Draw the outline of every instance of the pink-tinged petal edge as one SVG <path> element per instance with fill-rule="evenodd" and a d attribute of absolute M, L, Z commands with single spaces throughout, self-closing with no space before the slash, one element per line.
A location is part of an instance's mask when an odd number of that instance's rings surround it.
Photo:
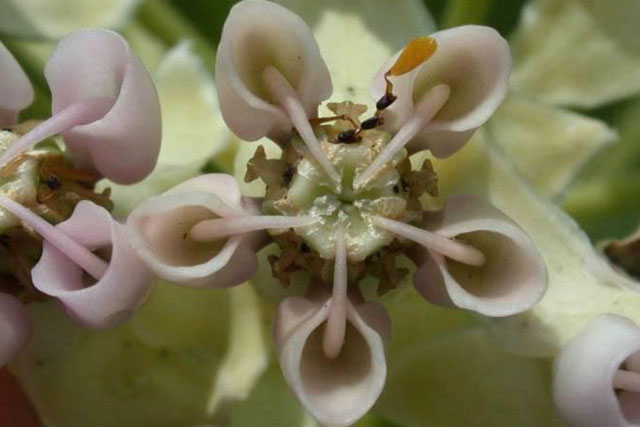
<path fill-rule="evenodd" d="M 32 103 L 34 95 L 33 89 L 28 78 L 9 50 L 0 42 L 0 126 L 6 126 L 14 124 L 17 118 L 19 111 L 27 107 Z"/>
<path fill-rule="evenodd" d="M 158 97 L 150 76 L 139 58 L 131 51 L 127 42 L 117 33 L 107 30 L 78 30 L 62 39 L 45 67 L 45 75 L 52 93 L 52 109 L 54 117 L 74 104 L 92 99 L 110 99 L 110 105 L 106 114 L 89 123 L 75 126 L 61 133 L 72 157 L 79 167 L 95 171 L 117 183 L 134 183 L 144 178 L 153 170 L 158 156 L 161 138 L 160 110 Z"/>
<path fill-rule="evenodd" d="M 274 336 L 283 373 L 290 387 L 308 411 L 323 424 L 334 426 L 350 425 L 358 420 L 373 406 L 384 386 L 386 375 L 384 344 L 389 338 L 390 320 L 382 305 L 376 302 L 360 304 L 347 303 L 347 315 L 348 323 L 345 342 L 337 358 L 328 358 L 323 351 L 323 330 L 326 325 L 331 299 L 325 296 L 318 299 L 295 297 L 287 298 L 280 304 L 274 325 Z"/>
<path fill-rule="evenodd" d="M 132 245 L 148 266 L 161 278 L 179 284 L 198 287 L 227 287 L 236 285 L 245 281 L 255 273 L 258 261 L 255 253 L 263 241 L 263 231 L 233 235 L 226 239 L 218 239 L 212 242 L 199 242 L 191 239 L 190 234 L 193 227 L 200 222 L 217 217 L 230 216 L 239 216 L 257 212 L 257 207 L 251 205 L 250 201 L 242 198 L 237 183 L 232 176 L 221 174 L 207 174 L 191 179 L 158 196 L 150 198 L 134 209 L 128 218 L 127 227 Z"/>
<path fill-rule="evenodd" d="M 511 60 L 508 43 L 492 28 L 482 26 L 468 25 L 437 32 L 429 36 L 437 41 L 437 51 L 425 63 L 405 75 L 390 78 L 394 86 L 394 93 L 398 99 L 382 113 L 385 120 L 384 128 L 395 134 L 411 116 L 423 97 L 427 95 L 430 89 L 441 84 L 447 84 L 451 90 L 450 97 L 439 112 L 407 146 L 411 153 L 429 148 L 436 157 L 443 158 L 451 155 L 463 146 L 477 128 L 487 121 L 503 100 L 507 90 L 511 66 Z M 371 84 L 371 94 L 374 99 L 380 98 L 385 92 L 384 74 L 392 65 L 401 52 L 398 52 L 378 71 Z"/>
<path fill-rule="evenodd" d="M 245 0 L 234 5 L 225 21 L 216 60 L 216 82 L 221 113 L 229 128 L 242 139 L 252 141 L 266 136 L 283 143 L 291 133 L 291 122 L 281 107 L 273 103 L 263 78 L 263 71 L 270 66 L 280 72 L 294 89 L 307 117 L 316 117 L 318 104 L 330 96 L 332 88 L 329 72 L 320 55 L 319 48 L 308 26 L 299 16 L 277 4 L 260 0 Z"/>
<path fill-rule="evenodd" d="M 474 197 L 457 195 L 450 196 L 443 211 L 425 213 L 423 228 L 448 238 L 454 238 L 480 250 L 487 259 L 482 266 L 476 267 L 453 261 L 431 250 L 422 252 L 417 258 L 422 264 L 414 276 L 414 284 L 422 296 L 429 301 L 446 306 L 453 306 L 474 311 L 488 316 L 499 317 L 520 313 L 528 309 L 542 298 L 548 286 L 548 274 L 544 261 L 531 240 L 519 226 L 498 209 Z"/>
<path fill-rule="evenodd" d="M 620 390 L 616 393 L 614 386 L 615 377 L 620 368 L 625 368 L 636 376 L 636 387 L 640 385 L 636 375 L 640 375 L 640 328 L 628 319 L 613 314 L 603 314 L 593 319 L 582 332 L 566 345 L 554 362 L 553 394 L 556 407 L 569 424 L 582 427 L 623 427 L 640 425 L 640 393 L 631 391 Z"/>
<path fill-rule="evenodd" d="M 88 201 L 81 201 L 76 207 L 71 217 L 55 227 L 90 250 L 110 250 L 110 258 L 107 269 L 99 281 L 88 278 L 84 271 L 62 252 L 45 240 L 43 244 L 42 256 L 32 271 L 32 279 L 35 287 L 44 293 L 59 299 L 70 316 L 75 320 L 89 327 L 96 328 L 111 328 L 128 319 L 145 298 L 153 282 L 153 276 L 147 267 L 136 255 L 127 238 L 124 226 L 115 221 L 105 209 Z"/>

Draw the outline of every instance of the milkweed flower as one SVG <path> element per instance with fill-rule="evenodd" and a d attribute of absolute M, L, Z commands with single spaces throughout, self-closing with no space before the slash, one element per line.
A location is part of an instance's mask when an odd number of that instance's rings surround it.
<path fill-rule="evenodd" d="M 629 319 L 611 314 L 602 314 L 589 322 L 583 331 L 570 341 L 555 360 L 554 397 L 557 407 L 571 425 L 586 427 L 593 426 L 621 427 L 635 425 L 638 419 L 638 398 L 637 394 L 640 389 L 640 358 L 640 328 Z"/>
<path fill-rule="evenodd" d="M 519 83 L 487 125 L 450 158 L 432 161 L 440 179 L 438 209 L 456 193 L 468 193 L 499 208 L 526 230 L 540 251 L 549 270 L 550 288 L 541 302 L 520 315 L 498 318 L 478 317 L 491 333 L 459 311 L 444 311 L 426 304 L 405 286 L 380 297 L 393 320 L 393 339 L 387 342 L 389 365 L 386 390 L 374 411 L 402 425 L 467 425 L 470 418 L 492 425 L 550 425 L 554 415 L 548 406 L 547 357 L 556 353 L 596 312 L 609 311 L 621 312 L 637 321 L 637 295 L 622 288 L 624 277 L 610 271 L 572 221 L 537 193 L 559 197 L 586 159 L 614 134 L 602 122 L 558 107 L 576 103 L 549 98 L 539 87 L 526 91 L 527 78 L 518 78 Z M 84 396 L 78 389 L 59 385 L 86 383 L 86 378 L 102 378 L 100 371 L 118 372 L 136 380 L 114 391 L 114 381 L 105 380 L 111 394 L 90 383 L 92 401 L 124 396 L 136 389 L 138 411 L 129 402 L 104 417 L 119 423 L 154 423 L 169 406 L 200 413 L 201 408 L 193 404 L 206 391 L 198 387 L 210 371 L 209 365 L 185 364 L 171 345 L 200 337 L 198 350 L 210 339 L 209 330 L 199 335 L 192 330 L 223 323 L 192 311 L 206 301 L 217 307 L 224 306 L 224 297 L 244 288 L 240 287 L 215 295 L 205 292 L 183 305 L 185 294 L 165 293 L 164 304 L 152 304 L 155 316 L 146 316 L 144 309 L 133 323 L 136 336 L 165 354 L 168 347 L 172 363 L 163 364 L 163 371 L 153 353 L 142 352 L 126 326 L 119 335 L 88 338 L 80 331 L 65 353 L 45 346 L 47 336 L 65 336 L 70 330 L 61 320 L 42 315 L 43 324 L 57 323 L 58 328 L 48 328 L 29 358 L 19 369 L 21 379 L 31 387 L 34 398 L 51 390 L 70 390 L 72 401 Z M 298 1 L 286 2 L 312 25 L 333 79 L 335 99 L 370 103 L 363 87 L 380 63 L 413 37 L 431 33 L 421 2 L 324 2 L 321 7 Z M 582 92 L 579 84 L 595 82 L 586 72 L 627 69 L 616 80 L 626 93 L 637 69 L 614 49 L 603 49 L 603 32 L 596 31 L 581 9 L 596 2 L 543 0 L 530 2 L 518 33 L 528 32 L 523 42 L 531 48 L 516 52 L 516 71 L 531 59 L 541 59 L 529 74 L 550 88 L 557 79 L 550 71 L 572 69 L 569 80 L 555 86 L 573 96 Z M 272 408 L 283 404 L 277 396 L 288 393 L 276 380 L 281 374 L 269 371 L 247 402 L 232 412 L 234 426 L 238 417 L 255 418 L 252 425 L 275 424 L 310 423 L 296 418 L 299 408 L 291 406 L 274 414 Z M 243 143 L 236 159 L 236 177 L 244 195 L 263 196 L 264 192 L 251 191 L 260 185 L 242 183 L 248 162 L 256 148 Z M 290 292 L 279 291 L 264 271 L 253 277 L 252 284 L 268 298 Z M 102 349 L 116 361 L 96 360 L 89 366 L 82 354 L 94 354 L 93 349 Z M 78 408 L 59 418 L 59 425 L 79 423 Z M 42 356 L 54 364 L 39 371 L 32 368 Z M 67 377 L 57 374 L 57 366 L 76 365 Z M 598 101 L 608 85 L 588 88 Z M 419 170 L 425 152 L 411 156 Z M 246 340 L 235 357 L 251 353 Z M 495 345 L 496 340 L 510 351 L 541 359 L 516 356 Z M 560 55 L 555 47 L 559 38 L 567 41 Z M 173 395 L 163 384 L 190 393 Z M 244 318 L 234 330 L 246 330 L 250 323 Z M 257 255 L 262 264 L 267 264 L 266 250 Z M 295 288 L 296 276 L 284 271 L 279 277 L 289 276 Z M 245 376 L 227 376 L 227 385 Z M 268 161 L 279 156 L 267 147 Z M 141 391 L 136 384 L 154 384 Z M 133 342 L 133 354 L 124 349 Z M 256 155 L 254 166 L 263 161 Z M 249 316 L 246 309 L 238 319 Z M 163 285 L 163 293 L 173 289 Z M 488 388 L 503 393 L 487 393 Z M 168 399 L 173 405 L 160 404 Z M 185 101 L 176 105 L 194 105 Z M 39 405 L 46 409 L 55 405 Z"/>
<path fill-rule="evenodd" d="M 422 395 L 423 384 L 433 384 L 434 390 L 446 389 L 453 383 L 465 384 L 469 375 L 485 372 L 486 383 L 505 390 L 505 416 L 485 412 L 477 405 L 474 412 L 498 423 L 510 418 L 537 426 L 535 417 L 518 406 L 519 399 L 536 401 L 541 409 L 539 422 L 548 423 L 555 415 L 541 410 L 550 404 L 543 398 L 548 391 L 541 385 L 535 393 L 529 384 L 545 384 L 545 379 L 539 376 L 549 359 L 596 314 L 611 311 L 637 320 L 638 294 L 633 290 L 638 284 L 611 268 L 570 218 L 539 195 L 561 196 L 578 169 L 605 144 L 614 140 L 615 134 L 600 121 L 560 108 L 561 105 L 578 105 L 576 99 L 584 95 L 586 82 L 592 101 L 600 105 L 610 98 L 610 88 L 600 79 L 592 81 L 585 75 L 599 69 L 603 76 L 614 57 L 627 57 L 628 51 L 606 37 L 611 29 L 582 32 L 595 16 L 584 11 L 581 2 L 538 1 L 529 3 L 519 41 L 532 48 L 538 40 L 548 43 L 549 49 L 519 50 L 516 65 L 540 55 L 552 62 L 557 50 L 553 48 L 556 37 L 563 38 L 563 27 L 576 35 L 564 48 L 565 55 L 557 59 L 589 63 L 574 83 L 563 81 L 555 89 L 564 89 L 567 97 L 564 102 L 547 103 L 551 98 L 536 99 L 537 90 L 526 91 L 520 86 L 510 94 L 507 104 L 463 148 L 448 159 L 433 161 L 440 183 L 440 200 L 456 192 L 471 193 L 497 206 L 527 230 L 541 253 L 549 270 L 550 286 L 542 301 L 520 314 L 504 317 L 479 317 L 492 339 L 505 346 L 502 350 L 495 349 L 483 330 L 450 315 L 429 326 L 430 313 L 419 313 L 420 304 L 412 299 L 409 292 L 390 293 L 381 299 L 391 311 L 395 334 L 390 350 L 395 366 L 390 372 L 387 390 L 376 411 L 402 424 L 419 425 L 469 420 L 456 409 L 470 401 L 477 401 L 484 388 L 451 391 L 444 400 L 441 392 L 433 392 L 429 398 Z M 343 72 L 339 55 L 342 40 L 349 40 L 349 51 L 366 52 L 371 41 L 364 30 L 360 38 L 351 40 L 347 29 L 352 22 L 348 14 L 340 19 L 309 11 L 326 57 L 328 51 L 334 75 Z M 340 94 L 351 92 L 361 95 L 357 78 L 342 78 L 336 88 Z M 424 368 L 425 361 L 442 364 L 444 375 L 433 374 Z M 236 160 L 236 176 L 241 179 L 245 173 L 244 163 L 249 155 Z M 537 31 L 555 19 L 563 20 L 554 32 Z M 509 378 L 528 377 L 526 390 Z M 263 275 L 253 282 L 270 294 L 263 284 L 267 276 Z M 352 66 L 359 71 L 366 60 L 364 54 Z M 427 157 L 417 153 L 413 156 L 414 164 Z M 503 349 L 527 357 L 506 356 Z M 484 354 L 487 359 L 466 357 L 469 354 Z M 580 46 L 588 47 L 589 54 L 582 56 Z M 544 75 L 544 67 L 539 67 L 537 76 Z M 625 79 L 633 80 L 631 73 L 625 73 Z M 509 368 L 520 373 L 509 375 Z M 433 335 L 441 338 L 432 343 Z M 605 43 L 611 50 L 602 49 Z"/>
<path fill-rule="evenodd" d="M 407 155 L 427 149 L 444 158 L 460 149 L 498 106 L 508 86 L 509 54 L 505 41 L 492 29 L 472 26 L 444 31 L 415 40 L 382 67 L 372 86 L 373 97 L 379 98 L 374 115 L 361 122 L 366 106 L 347 101 L 327 105 L 335 113 L 329 117 L 317 117 L 318 104 L 331 95 L 331 79 L 310 30 L 301 18 L 281 6 L 266 1 L 248 0 L 234 6 L 225 24 L 217 57 L 216 78 L 221 112 L 230 129 L 243 139 L 271 138 L 283 147 L 281 159 L 268 159 L 260 147 L 249 163 L 246 181 L 261 178 L 268 187 L 261 201 L 242 197 L 232 177 L 214 174 L 199 176 L 143 203 L 131 213 L 127 223 L 134 248 L 159 277 L 173 282 L 208 287 L 226 287 L 248 279 L 257 270 L 256 252 L 269 238 L 281 247 L 281 257 L 270 258 L 273 274 L 287 287 L 292 272 L 304 270 L 309 280 L 304 296 L 282 300 L 273 328 L 284 377 L 306 408 L 323 424 L 350 425 L 366 413 L 381 393 L 386 375 L 384 346 L 389 334 L 389 318 L 381 304 L 366 301 L 359 283 L 370 274 L 379 277 L 378 293 L 395 287 L 405 272 L 396 267 L 396 257 L 405 253 L 420 266 L 414 282 L 427 299 L 493 316 L 504 316 L 524 311 L 541 299 L 547 284 L 546 268 L 529 237 L 506 215 L 474 198 L 452 196 L 442 211 L 424 212 L 419 198 L 426 193 L 436 194 L 436 178 L 429 161 L 414 171 Z M 473 54 L 480 44 L 484 55 Z"/>
<path fill-rule="evenodd" d="M 0 153 L 0 199 L 2 250 L 7 260 L 11 281 L 7 294 L 2 293 L 4 326 L 1 335 L 3 352 L 0 364 L 5 365 L 26 342 L 28 316 L 16 297 L 26 301 L 46 295 L 59 299 L 71 317 L 91 328 L 111 328 L 127 319 L 146 295 L 153 280 L 150 272 L 132 251 L 122 225 L 115 221 L 106 209 L 111 207 L 108 192 L 96 193 L 92 187 L 98 179 L 105 176 L 122 183 L 137 182 L 149 174 L 155 165 L 160 143 L 159 103 L 153 85 L 143 65 L 118 34 L 104 30 L 85 30 L 71 33 L 60 42 L 44 69 L 52 94 L 52 117 L 39 123 L 16 124 L 19 111 L 29 105 L 33 96 L 31 85 L 12 55 L 0 44 L 0 67 L 3 77 L 0 88 L 3 147 Z M 65 154 L 53 143 L 36 145 L 58 134 L 62 135 L 66 150 Z M 106 261 L 93 251 L 106 251 Z M 32 266 L 34 254 L 42 253 L 36 264 Z"/>

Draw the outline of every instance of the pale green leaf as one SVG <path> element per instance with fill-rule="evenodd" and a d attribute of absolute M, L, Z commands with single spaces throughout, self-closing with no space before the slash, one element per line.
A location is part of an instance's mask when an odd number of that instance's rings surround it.
<path fill-rule="evenodd" d="M 249 285 L 242 285 L 230 291 L 188 289 L 160 282 L 133 321 L 110 331 L 92 331 L 71 322 L 55 302 L 30 305 L 34 335 L 29 347 L 11 366 L 48 427 L 111 427 L 116 425 L 169 427 L 207 422 L 224 415 L 217 412 L 227 408 L 220 406 L 210 408 L 209 396 L 217 395 L 219 404 L 245 397 L 266 367 L 267 351 L 257 297 Z M 240 349 L 244 349 L 248 354 L 240 354 Z"/>
<path fill-rule="evenodd" d="M 541 194 L 551 197 L 557 196 L 565 190 L 579 171 L 604 147 L 616 139 L 616 134 L 604 122 L 510 93 L 487 124 L 486 129 L 490 132 L 491 138 L 515 164 L 518 169 Z"/>
<path fill-rule="evenodd" d="M 513 39 L 515 66 L 512 78 L 512 87 L 531 96 L 552 104 L 582 107 L 594 107 L 632 95 L 640 91 L 640 52 L 637 41 L 640 36 L 640 28 L 637 24 L 639 8 L 637 1 L 575 0 L 534 0 L 524 9 L 522 19 Z M 611 24 L 611 18 L 625 14 L 628 18 L 618 27 Z M 636 40 L 626 44 L 619 41 L 625 38 L 632 38 Z M 602 19 L 599 10 L 611 10 Z M 612 32 L 617 32 L 615 37 Z"/>
<path fill-rule="evenodd" d="M 412 278 L 415 268 L 408 265 L 402 265 L 403 269 L 407 267 L 410 271 L 405 284 L 398 289 L 390 292 L 381 298 L 390 315 L 392 327 L 392 338 L 389 343 L 388 354 L 388 361 L 393 364 L 414 346 L 431 341 L 442 334 L 468 327 L 473 324 L 473 318 L 469 313 L 461 310 L 455 310 L 434 305 L 426 301 L 412 286 Z"/>
<path fill-rule="evenodd" d="M 159 159 L 159 164 L 176 164 L 189 167 L 200 168 L 213 156 L 226 149 L 231 139 L 231 135 L 221 118 L 212 74 L 207 70 L 199 57 L 194 53 L 190 42 L 184 40 L 170 51 L 159 66 L 154 78 L 162 108 L 163 134 L 163 144 Z"/>
<path fill-rule="evenodd" d="M 278 366 L 274 362 L 257 384 L 255 389 L 248 399 L 235 405 L 230 412 L 229 427 L 253 427 L 276 426 L 299 427 L 320 427 L 310 415 L 306 413 L 285 382 Z"/>
<path fill-rule="evenodd" d="M 140 0 L 0 0 L 0 32 L 15 36 L 57 39 L 76 29 L 95 27 L 101 27 L 117 29 L 125 25 L 137 7 Z"/>
<path fill-rule="evenodd" d="M 376 407 L 379 412 L 406 427 L 463 427 L 564 426 L 554 410 L 550 394 L 550 365 L 549 361 L 516 356 L 506 352 L 492 342 L 481 327 L 444 335 L 438 339 L 418 343 L 400 358 L 390 362 L 386 389 Z"/>
<path fill-rule="evenodd" d="M 246 399 L 256 383 L 266 369 L 269 361 L 269 349 L 263 328 L 263 322 L 259 299 L 252 287 L 248 283 L 229 290 L 231 316 L 230 337 L 225 342 L 229 347 L 218 370 L 212 392 L 207 403 L 207 412 L 210 416 L 226 410 L 226 405 Z M 220 340 L 219 336 L 211 339 Z"/>
<path fill-rule="evenodd" d="M 616 237 L 620 238 L 631 232 L 637 225 L 640 218 L 640 143 L 640 99 L 635 98 L 632 102 L 628 102 L 611 109 L 611 121 L 620 134 L 620 141 L 602 151 L 579 178 L 567 191 L 566 197 L 563 201 L 563 207 L 575 218 L 594 240 Z"/>
<path fill-rule="evenodd" d="M 202 340 L 198 345 L 179 348 L 154 348 L 144 345 L 128 324 L 111 331 L 92 331 L 70 322 L 58 305 L 53 302 L 46 304 L 34 304 L 30 307 L 34 329 L 34 335 L 30 346 L 11 367 L 46 425 L 50 427 L 110 427 L 117 425 L 172 427 L 178 425 L 194 424 L 205 420 L 206 396 L 221 355 L 211 351 L 211 340 Z"/>
<path fill-rule="evenodd" d="M 638 18 L 640 15 L 640 3 L 636 0 L 617 0 L 613 3 L 607 0 L 580 0 L 583 5 L 593 16 L 597 17 L 598 24 L 602 31 L 623 48 L 640 54 L 640 41 L 638 25 Z"/>
<path fill-rule="evenodd" d="M 214 290 L 206 290 L 177 286 L 167 282 L 158 281 L 154 287 L 149 298 L 143 306 L 130 321 L 131 328 L 141 342 L 145 345 L 155 349 L 170 348 L 184 348 L 201 345 L 199 341 L 209 337 L 206 344 L 212 353 L 219 359 L 225 354 L 230 336 L 230 316 L 232 316 L 230 296 L 228 292 L 221 292 Z"/>
<path fill-rule="evenodd" d="M 230 404 L 246 398 L 266 368 L 269 360 L 269 349 L 266 341 L 260 301 L 252 287 L 248 283 L 226 290 L 205 290 L 181 287 L 166 283 L 160 282 L 153 291 L 152 297 L 136 315 L 131 322 L 133 329 L 142 342 L 149 347 L 161 349 L 173 348 L 182 349 L 202 346 L 204 342 L 210 349 L 211 354 L 218 362 L 214 372 L 209 373 L 204 371 L 200 374 L 208 377 L 211 385 L 206 395 L 206 419 L 225 418 Z"/>

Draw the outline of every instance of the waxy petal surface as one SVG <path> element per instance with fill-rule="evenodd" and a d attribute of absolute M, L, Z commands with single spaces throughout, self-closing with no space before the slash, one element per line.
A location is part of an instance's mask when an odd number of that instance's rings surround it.
<path fill-rule="evenodd" d="M 112 104 L 104 116 L 87 124 L 76 126 L 62 133 L 67 148 L 78 166 L 99 172 L 103 176 L 120 183 L 132 183 L 141 180 L 151 172 L 155 165 L 160 148 L 161 130 L 159 101 L 150 76 L 139 59 L 130 49 L 126 41 L 119 34 L 105 30 L 81 30 L 73 33 L 61 40 L 45 68 L 45 75 L 52 93 L 52 111 L 54 116 L 73 104 L 96 98 L 109 99 Z"/>

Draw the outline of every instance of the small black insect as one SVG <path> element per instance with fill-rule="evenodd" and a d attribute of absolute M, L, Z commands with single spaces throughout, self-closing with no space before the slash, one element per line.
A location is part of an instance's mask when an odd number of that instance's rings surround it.
<path fill-rule="evenodd" d="M 46 184 L 51 190 L 55 190 L 59 188 L 60 186 L 61 185 L 59 180 L 54 176 L 49 176 L 46 180 Z"/>
<path fill-rule="evenodd" d="M 351 129 L 340 133 L 337 138 L 338 142 L 344 143 L 348 143 L 355 142 L 356 140 L 356 131 L 355 129 Z"/>

